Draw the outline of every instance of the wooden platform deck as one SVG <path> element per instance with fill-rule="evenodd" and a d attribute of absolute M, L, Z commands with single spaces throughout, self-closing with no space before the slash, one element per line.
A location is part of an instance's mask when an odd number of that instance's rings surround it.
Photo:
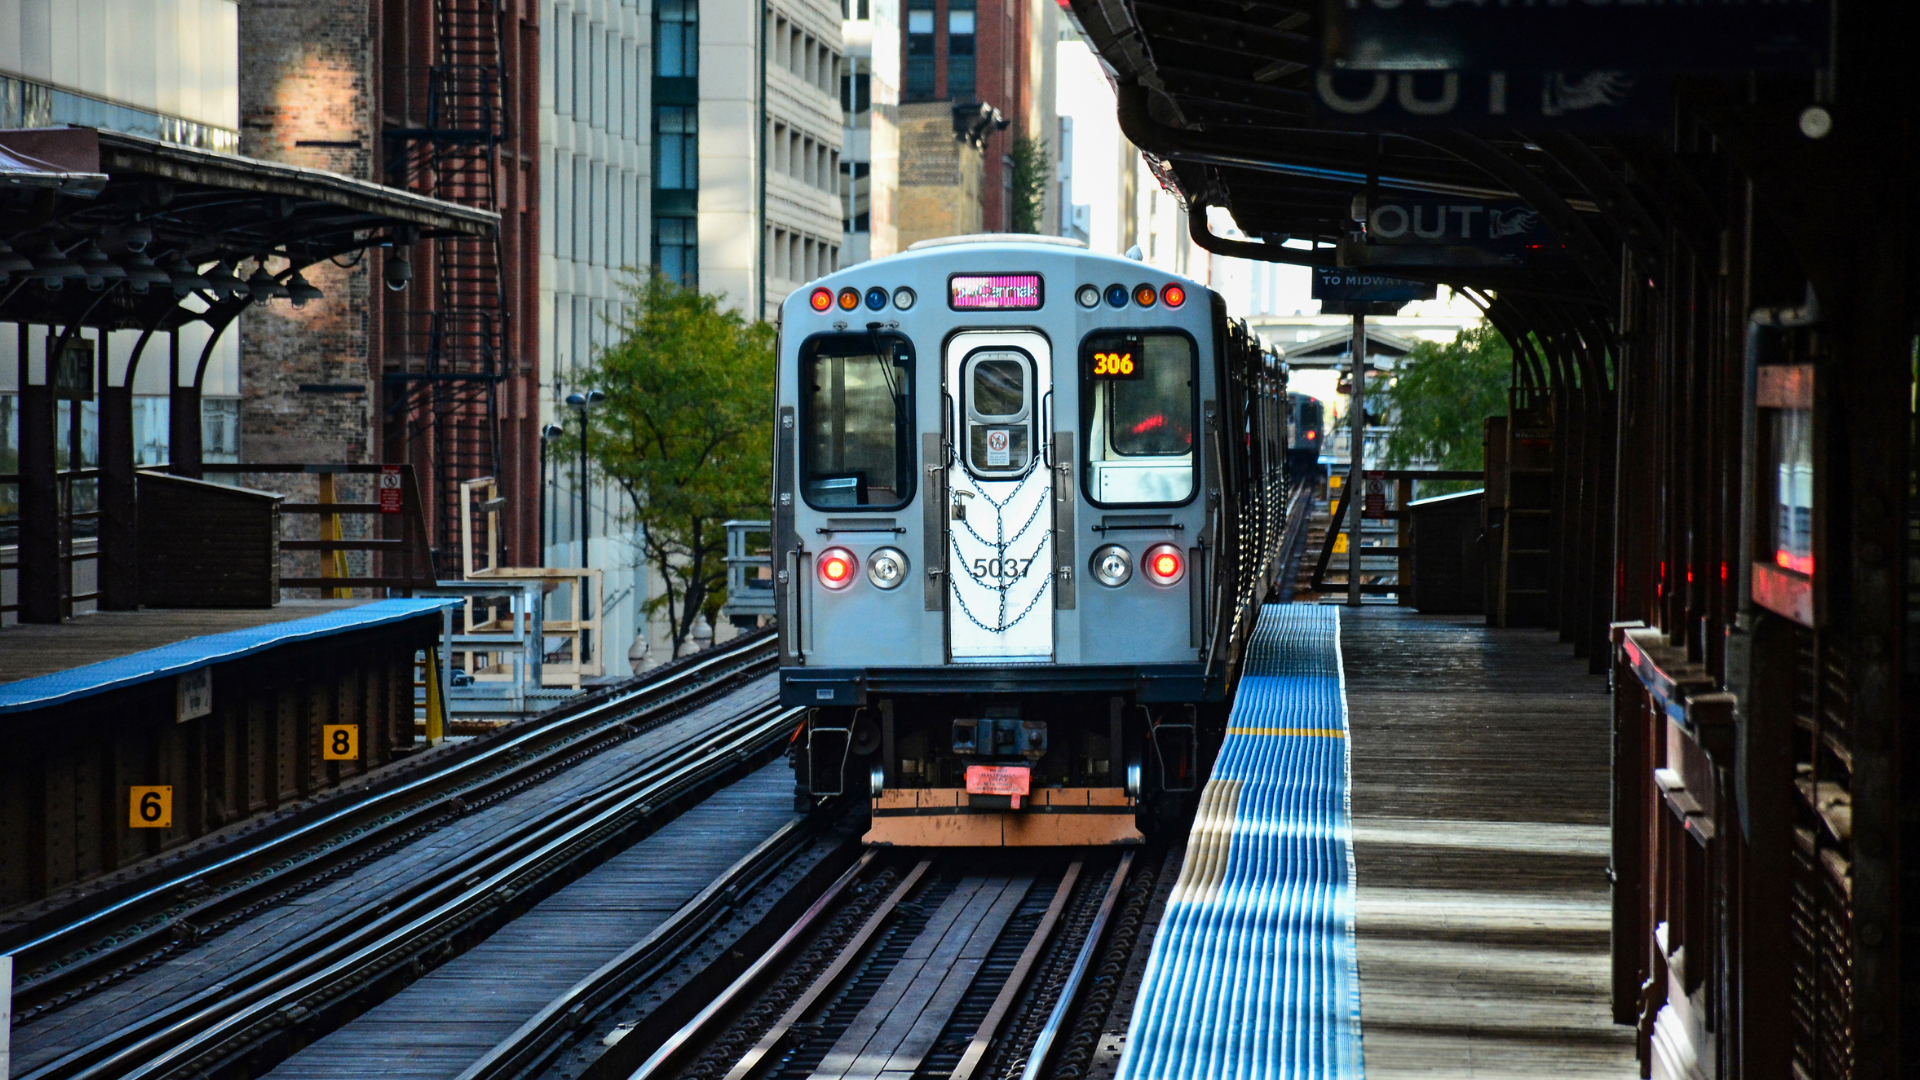
<path fill-rule="evenodd" d="M 1604 677 L 1592 676 L 1549 631 L 1487 629 L 1479 618 L 1420 616 L 1403 609 L 1371 606 L 1342 612 L 1342 645 L 1351 722 L 1358 945 L 1365 1066 L 1369 1080 L 1481 1077 L 1636 1078 L 1632 1031 L 1610 1021 L 1608 837 L 1609 709 Z"/>
<path fill-rule="evenodd" d="M 195 637 L 290 621 L 371 602 L 367 600 L 290 600 L 268 609 L 174 609 L 91 613 L 77 616 L 62 624 L 13 624 L 0 629 L 0 684 L 37 677 L 180 642 Z"/>

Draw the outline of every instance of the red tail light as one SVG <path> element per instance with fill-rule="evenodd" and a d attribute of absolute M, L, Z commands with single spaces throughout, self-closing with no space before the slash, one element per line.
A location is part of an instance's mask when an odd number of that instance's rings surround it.
<path fill-rule="evenodd" d="M 811 295 L 810 300 L 812 308 L 818 312 L 824 312 L 830 309 L 834 302 L 833 292 L 825 288 L 816 288 Z"/>
<path fill-rule="evenodd" d="M 1176 545 L 1163 543 L 1154 546 L 1146 552 L 1143 562 L 1144 571 L 1149 580 L 1156 584 L 1165 585 L 1175 584 L 1183 578 L 1185 570 L 1185 560 L 1182 552 Z"/>
<path fill-rule="evenodd" d="M 1169 307 L 1180 307 L 1184 302 L 1185 296 L 1184 289 L 1180 286 L 1173 284 L 1167 284 L 1161 291 L 1160 295 L 1162 303 Z"/>
<path fill-rule="evenodd" d="M 817 564 L 820 581 L 826 588 L 834 590 L 844 589 L 851 584 L 858 570 L 859 562 L 849 550 L 835 547 L 822 551 L 818 557 Z"/>

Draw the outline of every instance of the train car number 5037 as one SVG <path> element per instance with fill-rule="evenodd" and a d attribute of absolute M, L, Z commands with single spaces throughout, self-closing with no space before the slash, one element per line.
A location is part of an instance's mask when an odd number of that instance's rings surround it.
<path fill-rule="evenodd" d="M 157 786 L 130 786 L 129 828 L 171 828 L 173 788 L 169 785 Z"/>
<path fill-rule="evenodd" d="M 1019 580 L 1025 576 L 1034 559 L 1030 558 L 1024 560 L 1017 558 L 997 559 L 987 559 L 981 558 L 975 560 L 972 569 L 975 580 L 990 578 Z"/>

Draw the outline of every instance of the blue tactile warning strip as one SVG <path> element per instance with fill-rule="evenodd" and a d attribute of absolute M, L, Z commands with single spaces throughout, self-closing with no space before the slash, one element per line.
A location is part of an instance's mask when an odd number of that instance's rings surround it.
<path fill-rule="evenodd" d="M 1355 938 L 1347 719 L 1336 607 L 1290 603 L 1265 607 L 1256 627 L 1220 756 L 1201 798 L 1184 863 L 1151 953 L 1119 1067 L 1118 1080 L 1231 1077 L 1235 1080 L 1359 1080 L 1363 1076 Z"/>
<path fill-rule="evenodd" d="M 248 656 L 291 643 L 360 630 L 409 619 L 458 605 L 456 598 L 382 600 L 295 620 L 204 636 L 47 675 L 0 685 L 0 715 L 42 708 Z"/>

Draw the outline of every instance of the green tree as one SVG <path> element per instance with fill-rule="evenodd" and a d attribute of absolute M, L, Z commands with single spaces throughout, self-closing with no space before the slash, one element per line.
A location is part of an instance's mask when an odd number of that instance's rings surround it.
<path fill-rule="evenodd" d="M 1387 440 L 1383 456 L 1389 468 L 1430 464 L 1445 470 L 1479 470 L 1484 468 L 1484 423 L 1487 417 L 1506 414 L 1513 353 L 1507 341 L 1489 325 L 1461 331 L 1451 343 L 1420 342 L 1402 358 L 1392 378 L 1378 382 L 1373 407 L 1387 410 L 1395 425 Z M 1471 483 L 1423 484 L 1422 495 L 1471 488 Z"/>
<path fill-rule="evenodd" d="M 1032 234 L 1042 232 L 1046 195 L 1052 179 L 1052 164 L 1045 140 L 1015 136 L 1012 147 L 1012 183 L 1011 232 Z"/>
<path fill-rule="evenodd" d="M 645 560 L 664 584 L 665 592 L 647 602 L 646 614 L 668 613 L 673 656 L 677 656 L 700 618 L 712 622 L 725 599 L 725 520 L 765 515 L 770 489 L 769 427 L 774 391 L 774 328 L 722 307 L 722 297 L 683 288 L 657 272 L 627 286 L 628 310 L 612 323 L 618 339 L 596 356 L 580 380 L 606 396 L 591 412 L 589 454 L 600 473 L 618 485 L 627 497 L 627 517 L 639 527 Z"/>

